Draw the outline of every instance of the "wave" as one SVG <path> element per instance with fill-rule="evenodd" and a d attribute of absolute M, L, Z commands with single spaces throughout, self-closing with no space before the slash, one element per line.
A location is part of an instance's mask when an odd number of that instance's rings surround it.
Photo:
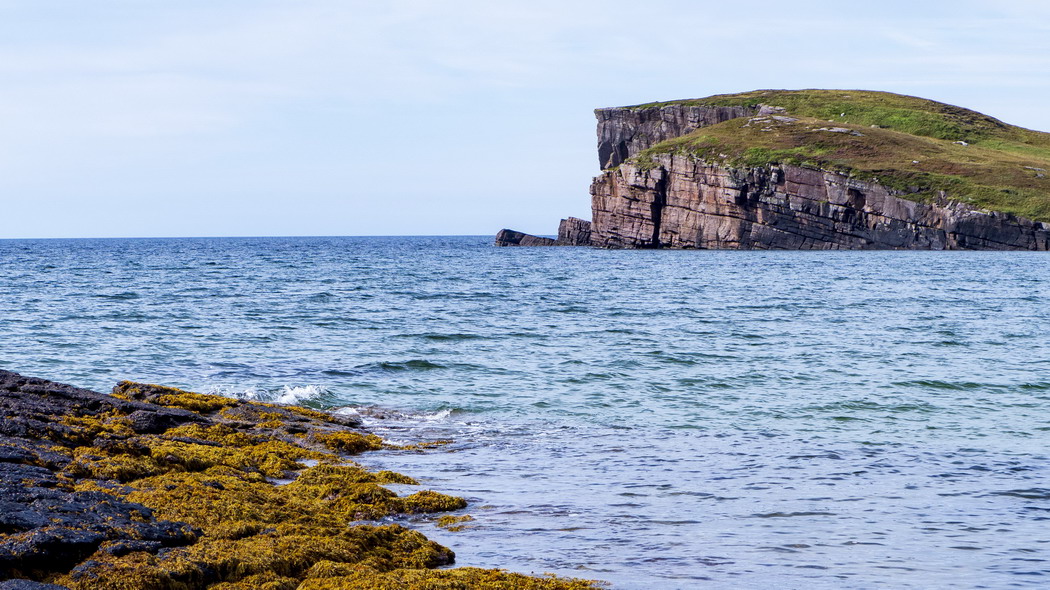
<path fill-rule="evenodd" d="M 468 363 L 452 363 L 444 364 L 421 359 L 414 359 L 405 361 L 385 361 L 369 363 L 356 366 L 354 370 L 362 372 L 376 371 L 387 372 L 407 372 L 444 370 L 448 369 L 472 371 L 483 371 L 489 374 L 513 374 L 513 371 L 500 367 L 491 367 Z"/>
<path fill-rule="evenodd" d="M 323 388 L 315 385 L 297 386 L 292 386 L 284 385 L 276 400 L 280 403 L 291 404 L 296 404 L 303 401 L 316 399 L 321 397 L 328 391 Z"/>
<path fill-rule="evenodd" d="M 925 413 L 938 411 L 938 407 L 925 402 L 903 403 L 882 403 L 866 400 L 848 400 L 827 404 L 807 406 L 801 409 L 805 411 L 818 412 L 861 411 L 899 413 L 914 412 Z"/>
<path fill-rule="evenodd" d="M 94 297 L 102 299 L 121 300 L 129 300 L 138 299 L 141 297 L 137 292 L 129 291 L 112 294 L 95 294 Z"/>
<path fill-rule="evenodd" d="M 285 404 L 300 404 L 304 402 L 318 400 L 330 392 L 326 388 L 316 385 L 291 386 L 285 385 L 276 389 L 269 389 L 252 386 L 213 385 L 203 389 L 207 393 L 252 401 L 273 402 Z"/>
<path fill-rule="evenodd" d="M 433 333 L 400 334 L 395 337 L 401 338 L 421 338 L 426 340 L 439 341 L 453 341 L 472 340 L 485 339 L 485 337 L 477 334 L 465 333 Z"/>
<path fill-rule="evenodd" d="M 953 382 L 938 380 L 914 380 L 912 381 L 905 381 L 895 382 L 891 385 L 904 387 L 917 386 L 934 389 L 955 390 L 970 390 L 985 387 L 998 387 L 998 385 L 969 382 Z"/>
<path fill-rule="evenodd" d="M 361 365 L 355 368 L 362 369 L 377 369 L 389 371 L 405 371 L 424 370 L 443 369 L 448 367 L 422 359 L 412 359 L 412 360 L 396 362 L 387 361 L 372 363 Z"/>
<path fill-rule="evenodd" d="M 451 416 L 454 410 L 449 409 L 445 409 L 429 414 L 423 414 L 422 419 L 429 422 L 434 422 L 443 420 Z"/>
<path fill-rule="evenodd" d="M 1041 500 L 1045 500 L 1050 499 L 1050 488 L 1031 488 L 1029 489 L 1020 489 L 992 492 L 991 495 L 995 495 L 1022 498 L 1022 499 Z"/>

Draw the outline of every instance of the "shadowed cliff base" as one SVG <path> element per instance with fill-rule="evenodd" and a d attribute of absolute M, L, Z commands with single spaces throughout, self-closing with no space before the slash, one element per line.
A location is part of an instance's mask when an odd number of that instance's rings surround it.
<path fill-rule="evenodd" d="M 860 90 L 764 90 L 745 93 L 597 110 L 599 160 L 604 172 L 592 181 L 591 245 L 609 248 L 846 249 L 1048 250 L 1050 241 L 1050 134 L 1016 127 L 977 112 L 916 97 Z"/>
<path fill-rule="evenodd" d="M 423 489 L 401 497 L 382 484 L 419 485 L 413 478 L 389 471 L 370 472 L 348 458 L 358 453 L 392 447 L 361 428 L 357 418 L 291 406 L 251 402 L 123 381 L 108 395 L 0 370 L 0 588 L 226 590 L 246 589 L 485 588 L 584 589 L 598 587 L 597 583 L 472 568 L 434 570 L 454 562 L 454 553 L 402 524 L 363 524 L 383 517 L 418 518 L 465 509 L 466 500 Z M 465 515 L 445 520 L 451 525 L 466 519 Z"/>

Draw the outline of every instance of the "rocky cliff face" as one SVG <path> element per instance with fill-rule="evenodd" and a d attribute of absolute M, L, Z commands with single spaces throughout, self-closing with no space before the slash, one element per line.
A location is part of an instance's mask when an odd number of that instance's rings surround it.
<path fill-rule="evenodd" d="M 560 221 L 557 243 L 557 245 L 580 246 L 584 246 L 591 245 L 592 227 L 592 222 L 573 217 L 569 217 Z"/>
<path fill-rule="evenodd" d="M 630 161 L 597 177 L 591 187 L 593 215 L 592 245 L 613 248 L 834 249 L 950 249 L 1047 250 L 1050 243 L 1050 224 L 1038 223 L 999 213 L 978 211 L 945 198 L 929 205 L 899 198 L 877 183 L 858 181 L 837 173 L 790 166 L 770 166 L 737 171 L 685 157 L 668 154 L 654 157 L 655 166 L 644 169 Z"/>
<path fill-rule="evenodd" d="M 640 152 L 660 142 L 686 134 L 699 128 L 754 114 L 760 110 L 743 107 L 673 106 L 650 108 L 606 108 L 594 110 L 598 121 L 598 141 L 599 163 L 603 169 L 613 168 Z"/>
<path fill-rule="evenodd" d="M 592 245 L 611 248 L 843 249 L 951 249 L 1048 250 L 1050 224 L 1035 222 L 1007 214 L 983 211 L 953 200 L 946 194 L 928 204 L 900 198 L 900 194 L 874 182 L 864 182 L 830 171 L 775 165 L 739 170 L 684 155 L 658 154 L 643 167 L 629 159 L 657 142 L 736 117 L 769 113 L 769 108 L 670 106 L 641 109 L 597 109 L 600 160 L 606 169 L 592 184 Z"/>

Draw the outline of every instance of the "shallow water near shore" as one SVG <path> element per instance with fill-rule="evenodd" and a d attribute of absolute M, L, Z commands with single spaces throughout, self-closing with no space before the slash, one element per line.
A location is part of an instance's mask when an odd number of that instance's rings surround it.
<path fill-rule="evenodd" d="M 286 238 L 0 241 L 0 367 L 107 392 L 121 378 L 361 412 L 370 428 L 397 443 L 450 438 L 454 443 L 425 453 L 381 452 L 361 456 L 362 463 L 408 473 L 436 490 L 466 496 L 475 520 L 459 533 L 417 523 L 428 536 L 457 550 L 458 564 L 606 579 L 616 588 L 972 588 L 1047 587 L 1050 575 L 1050 258 L 1038 253 L 607 251 L 584 248 L 496 249 L 487 237 Z"/>

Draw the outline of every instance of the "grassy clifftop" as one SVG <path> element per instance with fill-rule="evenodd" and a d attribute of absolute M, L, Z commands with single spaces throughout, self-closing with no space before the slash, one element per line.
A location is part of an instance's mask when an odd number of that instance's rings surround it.
<path fill-rule="evenodd" d="M 1039 221 L 1050 221 L 1050 134 L 1010 125 L 975 111 L 915 97 L 882 92 L 847 90 L 761 90 L 739 94 L 719 95 L 707 98 L 635 105 L 628 109 L 642 109 L 669 106 L 767 106 L 780 108 L 772 114 L 734 119 L 653 146 L 635 158 L 643 166 L 651 163 L 654 155 L 666 153 L 686 153 L 708 161 L 721 161 L 733 166 L 754 166 L 785 163 L 837 171 L 903 191 L 903 197 L 923 202 L 945 190 L 951 198 L 982 208 L 1011 213 Z"/>

